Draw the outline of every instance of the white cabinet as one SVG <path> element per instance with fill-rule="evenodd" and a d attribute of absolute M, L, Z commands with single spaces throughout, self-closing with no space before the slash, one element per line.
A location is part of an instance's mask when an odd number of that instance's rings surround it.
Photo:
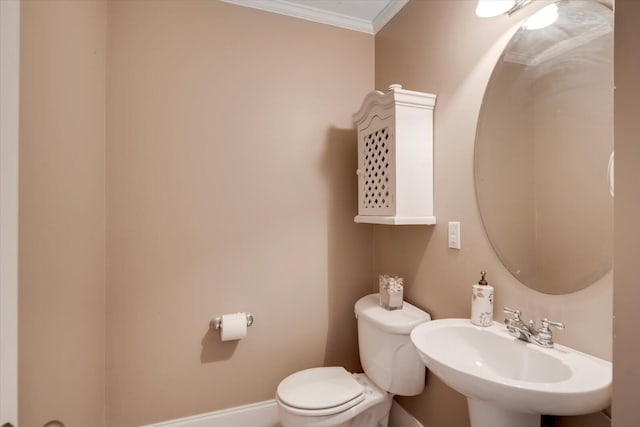
<path fill-rule="evenodd" d="M 373 91 L 366 96 L 359 111 L 353 115 L 353 121 L 357 127 L 358 147 L 358 214 L 354 220 L 360 223 L 389 224 L 435 224 L 433 201 L 433 111 L 436 99 L 435 95 L 402 89 L 401 85 L 391 85 L 387 93 Z"/>

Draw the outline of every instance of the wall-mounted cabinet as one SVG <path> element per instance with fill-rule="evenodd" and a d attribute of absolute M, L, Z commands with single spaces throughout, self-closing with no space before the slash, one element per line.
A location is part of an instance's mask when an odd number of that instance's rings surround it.
<path fill-rule="evenodd" d="M 353 121 L 357 127 L 358 147 L 358 214 L 354 219 L 357 223 L 391 224 L 435 224 L 433 197 L 433 113 L 436 96 L 431 94 L 405 90 L 399 85 L 391 85 L 388 92 L 373 91 L 366 96 L 359 111 L 353 115 Z"/>

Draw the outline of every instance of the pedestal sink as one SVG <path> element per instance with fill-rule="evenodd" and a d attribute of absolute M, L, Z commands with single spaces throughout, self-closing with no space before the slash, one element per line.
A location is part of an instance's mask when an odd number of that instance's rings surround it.
<path fill-rule="evenodd" d="M 610 362 L 591 356 L 558 344 L 548 349 L 516 339 L 508 334 L 504 325 L 496 323 L 488 327 L 473 326 L 468 319 L 440 319 L 421 324 L 411 332 L 411 339 L 427 368 L 449 386 L 467 397 L 472 427 L 540 427 L 540 415 L 578 415 L 596 412 L 605 408 L 610 404 L 611 392 L 612 366 Z"/>

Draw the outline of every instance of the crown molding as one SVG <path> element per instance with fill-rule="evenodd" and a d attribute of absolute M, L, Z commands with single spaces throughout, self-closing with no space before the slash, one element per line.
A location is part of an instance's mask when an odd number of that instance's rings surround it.
<path fill-rule="evenodd" d="M 370 34 L 374 34 L 388 22 L 409 0 L 391 0 L 379 14 L 374 18 L 373 22 L 363 19 L 324 10 L 310 6 L 303 5 L 285 0 L 219 0 L 228 3 L 248 7 L 324 24 Z"/>
<path fill-rule="evenodd" d="M 373 34 L 377 33 L 383 27 L 410 1 L 408 0 L 391 0 L 385 7 L 374 19 L 372 23 L 373 30 Z"/>

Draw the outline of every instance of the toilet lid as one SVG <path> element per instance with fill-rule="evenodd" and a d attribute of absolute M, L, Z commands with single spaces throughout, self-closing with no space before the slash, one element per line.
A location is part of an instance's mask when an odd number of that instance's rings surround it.
<path fill-rule="evenodd" d="M 341 367 L 325 367 L 304 370 L 293 374 L 283 380 L 279 385 L 277 391 L 278 398 L 288 406 L 305 410 L 319 410 L 335 408 L 337 412 L 345 410 L 362 401 L 364 388 L 348 371 Z"/>

